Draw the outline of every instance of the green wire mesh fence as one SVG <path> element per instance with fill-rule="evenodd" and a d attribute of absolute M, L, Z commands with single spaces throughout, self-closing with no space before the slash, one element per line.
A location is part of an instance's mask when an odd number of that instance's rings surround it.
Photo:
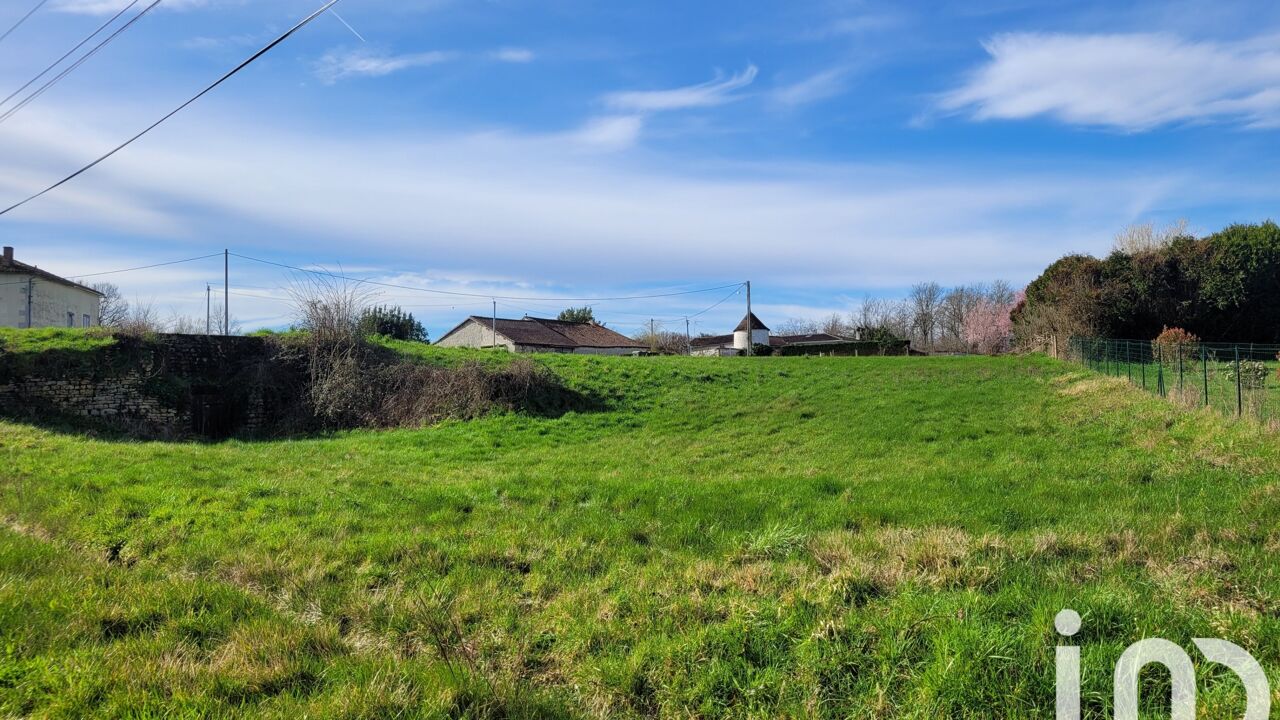
<path fill-rule="evenodd" d="M 1280 420 L 1280 345 L 1206 342 L 1183 343 L 1087 338 L 1072 338 L 1068 348 L 1068 359 L 1108 375 L 1125 378 L 1134 385 L 1186 406 L 1212 408 L 1225 414 L 1273 422 Z"/>

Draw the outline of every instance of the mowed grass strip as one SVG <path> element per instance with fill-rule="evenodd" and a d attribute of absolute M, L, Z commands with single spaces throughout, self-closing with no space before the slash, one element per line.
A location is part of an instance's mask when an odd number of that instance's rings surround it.
<path fill-rule="evenodd" d="M 187 444 L 106 442 L 13 424 L 0 426 L 0 590 L 0 713 L 41 716 L 412 717 L 1046 717 L 1053 712 L 1054 613 L 1070 606 L 1083 614 L 1086 715 L 1110 716 L 1111 666 L 1126 645 L 1143 637 L 1225 637 L 1252 651 L 1271 672 L 1280 664 L 1280 629 L 1276 615 L 1280 450 L 1275 434 L 1200 412 L 1186 412 L 1114 380 L 1041 358 L 604 358 L 540 357 L 573 388 L 606 401 L 610 410 L 551 419 L 506 415 L 421 429 L 261 443 Z M 1243 710 L 1243 691 L 1230 675 L 1205 665 L 1200 688 L 1203 717 L 1237 717 Z M 1144 708 L 1159 712 L 1161 677 L 1144 675 Z M 449 362 L 434 350 L 423 361 Z"/>

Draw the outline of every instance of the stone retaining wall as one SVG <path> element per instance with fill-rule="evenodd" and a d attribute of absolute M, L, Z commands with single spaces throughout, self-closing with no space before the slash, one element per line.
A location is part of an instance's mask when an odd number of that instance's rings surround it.
<path fill-rule="evenodd" d="M 121 338 L 110 346 L 72 357 L 56 353 L 22 370 L 0 373 L 0 409 L 34 415 L 55 413 L 92 419 L 127 430 L 174 437 L 201 435 L 218 437 L 233 434 L 254 434 L 267 426 L 269 408 L 264 400 L 264 388 L 250 380 L 261 377 L 275 350 L 266 338 L 189 335 L 160 335 L 146 338 Z"/>

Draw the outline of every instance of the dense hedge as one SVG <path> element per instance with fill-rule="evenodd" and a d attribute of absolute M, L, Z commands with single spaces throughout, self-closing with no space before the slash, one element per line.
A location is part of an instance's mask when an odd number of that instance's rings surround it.
<path fill-rule="evenodd" d="M 1069 255 L 1053 263 L 1027 288 L 1025 302 L 1014 311 L 1015 329 L 1023 336 L 1052 330 L 1035 327 L 1051 315 L 1060 326 L 1073 321 L 1083 329 L 1108 338 L 1154 338 L 1167 326 L 1184 328 L 1206 340 L 1270 343 L 1280 342 L 1280 227 L 1271 221 L 1256 225 L 1234 225 L 1205 238 L 1180 237 L 1158 250 L 1134 254 L 1115 251 L 1104 260 L 1086 255 Z"/>
<path fill-rule="evenodd" d="M 835 344 L 813 345 L 795 345 L 773 348 L 773 354 L 781 356 L 824 355 L 849 356 L 897 355 L 907 355 L 909 351 L 909 342 L 904 340 L 887 342 L 873 341 L 852 341 Z"/>

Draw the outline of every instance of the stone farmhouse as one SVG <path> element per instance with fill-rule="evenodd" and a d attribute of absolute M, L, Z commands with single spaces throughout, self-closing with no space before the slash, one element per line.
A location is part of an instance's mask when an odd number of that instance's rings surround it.
<path fill-rule="evenodd" d="M 68 327 L 87 327 L 99 325 L 102 293 L 15 259 L 13 247 L 4 247 L 0 262 L 0 327 L 23 328 Z"/>

